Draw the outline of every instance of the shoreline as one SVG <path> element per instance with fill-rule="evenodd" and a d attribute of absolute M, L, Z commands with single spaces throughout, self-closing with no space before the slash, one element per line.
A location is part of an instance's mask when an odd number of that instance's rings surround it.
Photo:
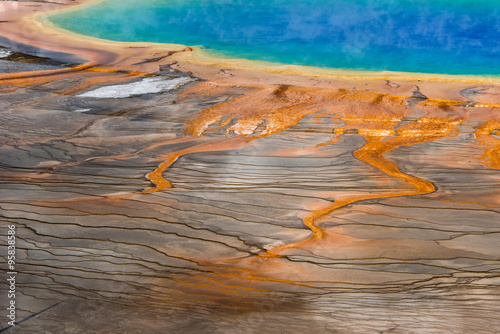
<path fill-rule="evenodd" d="M 87 60 L 86 65 L 115 70 L 126 70 L 131 72 L 150 73 L 156 72 L 159 66 L 175 63 L 175 68 L 184 72 L 191 72 L 198 77 L 225 85 L 264 85 L 287 84 L 311 87 L 331 87 L 346 89 L 367 89 L 371 91 L 412 97 L 416 85 L 422 94 L 430 98 L 449 100 L 468 101 L 459 92 L 474 85 L 493 86 L 499 90 L 500 78 L 481 76 L 439 75 L 421 73 L 389 72 L 375 72 L 353 71 L 274 63 L 253 60 L 216 57 L 199 48 L 175 44 L 136 42 L 118 42 L 77 34 L 56 26 L 48 21 L 46 15 L 63 10 L 72 10 L 77 6 L 85 6 L 101 0 L 84 0 L 76 3 L 67 1 L 60 3 L 37 3 L 37 9 L 30 8 L 29 3 L 2 3 L 9 21 L 2 23 L 4 28 L 0 34 L 11 40 L 49 50 L 68 53 Z M 498 102 L 495 92 L 495 96 L 481 95 L 481 102 Z M 17 11 L 9 10 L 9 6 L 19 8 Z M 228 73 L 232 75 L 221 75 L 221 71 Z"/>

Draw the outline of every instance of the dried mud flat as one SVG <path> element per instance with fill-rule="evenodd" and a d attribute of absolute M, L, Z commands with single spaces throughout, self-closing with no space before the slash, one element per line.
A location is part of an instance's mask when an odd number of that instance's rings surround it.
<path fill-rule="evenodd" d="M 1 233 L 7 235 L 7 224 L 17 226 L 17 321 L 46 310 L 5 332 L 9 333 L 305 333 L 495 333 L 499 326 L 500 296 L 500 218 L 500 140 L 499 85 L 493 81 L 484 83 L 311 77 L 189 62 L 190 49 L 159 51 L 157 46 L 134 48 L 120 46 L 98 53 L 98 42 L 90 42 L 83 53 L 73 52 L 82 59 L 97 58 L 79 65 L 30 64 L 31 69 L 9 59 L 9 73 L 0 74 L 0 197 Z M 7 286 L 2 284 L 2 310 Z M 5 259 L 5 237 L 1 254 Z"/>

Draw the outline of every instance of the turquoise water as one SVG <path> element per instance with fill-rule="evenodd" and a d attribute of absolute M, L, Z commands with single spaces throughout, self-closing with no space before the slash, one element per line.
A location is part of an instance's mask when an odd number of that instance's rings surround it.
<path fill-rule="evenodd" d="M 207 51 L 222 54 L 226 56 L 292 64 L 359 70 L 381 70 L 449 74 L 500 75 L 500 2 L 495 0 L 470 1 L 466 0 L 382 0 L 378 1 L 358 0 L 152 0 L 105 0 L 78 10 L 51 15 L 50 20 L 63 28 L 87 35 L 120 41 L 138 41 L 172 43 L 205 47 Z"/>

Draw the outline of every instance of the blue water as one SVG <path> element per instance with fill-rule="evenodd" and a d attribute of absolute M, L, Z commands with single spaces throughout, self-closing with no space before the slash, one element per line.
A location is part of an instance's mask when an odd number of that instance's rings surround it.
<path fill-rule="evenodd" d="M 120 41 L 138 41 L 172 43 L 204 47 L 209 51 L 227 56 L 292 64 L 359 70 L 382 70 L 450 74 L 500 75 L 500 1 L 494 0 L 378 0 L 202 0 L 105 0 L 78 10 L 52 15 L 49 20 L 62 27 L 83 34 Z"/>

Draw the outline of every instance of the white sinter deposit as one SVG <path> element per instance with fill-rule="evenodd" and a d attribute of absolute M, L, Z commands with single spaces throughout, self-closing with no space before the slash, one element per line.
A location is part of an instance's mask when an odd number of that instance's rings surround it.
<path fill-rule="evenodd" d="M 105 86 L 79 95 L 77 96 L 82 97 L 105 98 L 124 98 L 136 95 L 165 92 L 175 89 L 182 85 L 183 85 L 196 80 L 188 77 L 182 77 L 171 79 L 167 79 L 163 77 L 156 77 L 154 78 L 146 78 L 140 81 L 127 84 Z"/>

